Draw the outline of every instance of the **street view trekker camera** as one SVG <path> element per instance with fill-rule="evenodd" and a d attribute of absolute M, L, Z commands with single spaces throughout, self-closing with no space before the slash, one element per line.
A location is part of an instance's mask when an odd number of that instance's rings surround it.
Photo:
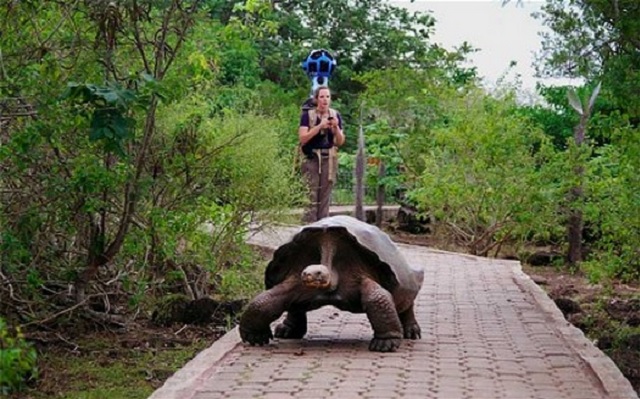
<path fill-rule="evenodd" d="M 337 66 L 337 62 L 330 52 L 324 49 L 317 49 L 311 51 L 302 64 L 303 69 L 311 81 L 311 91 L 310 98 L 305 101 L 302 108 L 307 109 L 313 106 L 313 94 L 316 88 L 320 86 L 328 86 L 329 81 Z"/>

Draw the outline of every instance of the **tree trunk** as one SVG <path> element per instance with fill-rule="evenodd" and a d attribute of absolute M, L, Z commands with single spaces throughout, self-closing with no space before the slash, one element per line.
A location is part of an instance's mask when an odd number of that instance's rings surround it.
<path fill-rule="evenodd" d="M 569 199 L 570 206 L 567 223 L 567 237 L 569 246 L 568 251 L 568 260 L 571 265 L 574 265 L 582 261 L 582 246 L 583 224 L 583 217 L 580 202 L 583 196 L 581 184 L 571 189 Z M 579 173 L 582 177 L 582 171 L 577 169 L 576 173 Z"/>
<path fill-rule="evenodd" d="M 583 227 L 582 214 L 581 210 L 571 210 L 568 221 L 568 241 L 569 245 L 568 256 L 568 260 L 570 264 L 574 265 L 582 261 L 582 231 Z"/>
<path fill-rule="evenodd" d="M 576 156 L 574 162 L 574 172 L 576 176 L 577 185 L 570 189 L 568 200 L 569 200 L 567 227 L 567 238 L 569 246 L 567 257 L 568 261 L 572 266 L 582 261 L 582 246 L 583 224 L 582 204 L 583 198 L 583 190 L 584 168 L 582 164 L 581 152 L 586 132 L 586 125 L 589 115 L 588 111 L 582 115 L 579 123 L 574 132 L 574 137 L 576 148 Z"/>

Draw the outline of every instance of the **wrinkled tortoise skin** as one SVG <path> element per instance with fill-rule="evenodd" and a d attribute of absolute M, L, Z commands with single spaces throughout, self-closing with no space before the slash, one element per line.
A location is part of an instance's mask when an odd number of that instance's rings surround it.
<path fill-rule="evenodd" d="M 253 345 L 266 345 L 274 336 L 269 326 L 285 312 L 287 316 L 275 329 L 275 338 L 300 339 L 307 333 L 307 312 L 328 305 L 332 305 L 342 310 L 357 313 L 366 313 L 374 333 L 368 349 L 373 351 L 386 352 L 394 351 L 400 346 L 402 338 L 419 339 L 422 332 L 414 316 L 414 302 L 423 280 L 423 268 L 408 264 L 388 235 L 376 227 L 348 216 L 333 216 L 302 227 L 289 241 L 277 249 L 265 272 L 265 290 L 249 303 L 240 320 L 240 334 L 243 341 Z"/>

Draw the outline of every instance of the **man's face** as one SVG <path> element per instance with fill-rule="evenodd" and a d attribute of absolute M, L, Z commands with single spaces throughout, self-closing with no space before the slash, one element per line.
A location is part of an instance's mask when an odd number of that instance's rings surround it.
<path fill-rule="evenodd" d="M 330 104 L 331 96 L 330 91 L 327 89 L 321 89 L 318 94 L 317 101 L 317 106 L 322 109 L 324 109 L 328 108 Z"/>

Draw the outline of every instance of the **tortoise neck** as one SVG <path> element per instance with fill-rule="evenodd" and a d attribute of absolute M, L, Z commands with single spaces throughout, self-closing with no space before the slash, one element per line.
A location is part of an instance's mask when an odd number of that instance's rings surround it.
<path fill-rule="evenodd" d="M 334 270 L 333 266 L 333 262 L 336 251 L 337 245 L 336 237 L 332 235 L 328 234 L 324 234 L 321 238 L 321 244 L 320 242 L 321 250 L 321 264 L 327 267 L 331 276 L 331 282 L 329 290 L 336 290 L 338 283 L 338 273 Z"/>
<path fill-rule="evenodd" d="M 336 245 L 335 238 L 327 234 L 326 234 L 321 237 L 321 244 L 320 242 L 321 250 L 321 263 L 327 267 L 331 270 L 333 265 L 333 260 L 336 250 Z"/>

